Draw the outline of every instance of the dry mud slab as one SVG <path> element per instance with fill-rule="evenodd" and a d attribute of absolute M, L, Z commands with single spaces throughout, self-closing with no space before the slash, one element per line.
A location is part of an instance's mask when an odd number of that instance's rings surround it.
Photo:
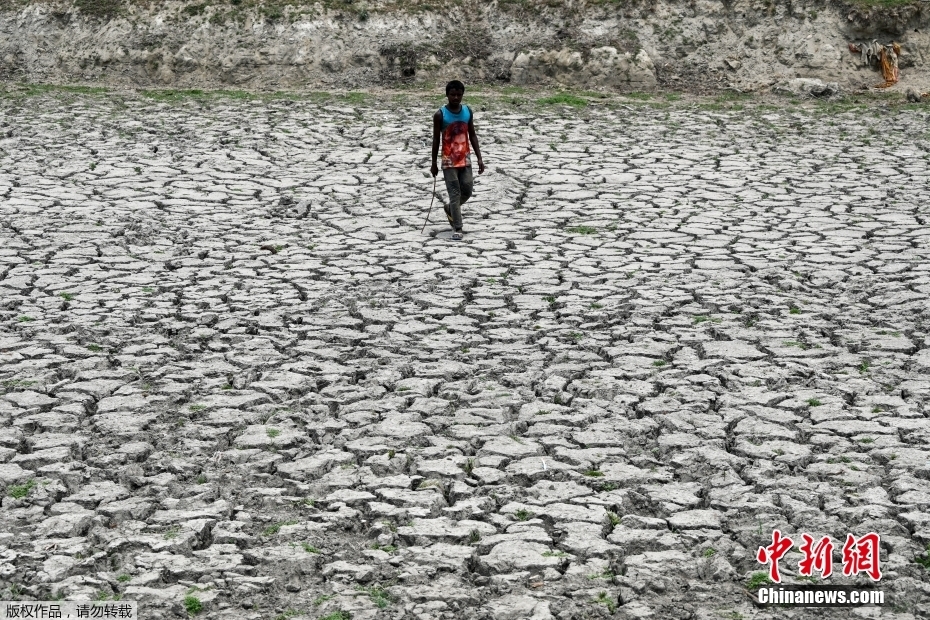
<path fill-rule="evenodd" d="M 754 608 L 745 586 L 763 566 L 754 557 L 776 528 L 794 537 L 879 533 L 888 606 L 866 612 L 816 611 L 817 617 L 928 617 L 927 548 L 930 537 L 930 348 L 927 111 L 920 108 L 837 108 L 602 105 L 582 109 L 490 103 L 475 108 L 488 166 L 466 211 L 466 241 L 451 243 L 440 204 L 421 235 L 433 181 L 426 175 L 431 98 L 256 100 L 45 95 L 0 101 L 0 382 L 0 598 L 139 599 L 145 618 L 183 617 L 200 605 L 205 618 L 812 618 L 815 610 Z M 795 549 L 781 563 L 786 583 L 799 583 Z M 830 584 L 870 582 L 841 577 L 839 548 Z"/>

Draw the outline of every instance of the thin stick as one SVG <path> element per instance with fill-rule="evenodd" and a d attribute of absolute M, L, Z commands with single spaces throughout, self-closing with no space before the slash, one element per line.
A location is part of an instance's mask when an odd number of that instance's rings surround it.
<path fill-rule="evenodd" d="M 429 218 L 435 197 L 436 187 L 436 183 L 439 176 L 434 176 L 434 184 L 432 192 L 432 197 L 429 209 L 423 226 L 421 229 L 421 235 L 424 231 L 427 222 L 429 222 Z"/>

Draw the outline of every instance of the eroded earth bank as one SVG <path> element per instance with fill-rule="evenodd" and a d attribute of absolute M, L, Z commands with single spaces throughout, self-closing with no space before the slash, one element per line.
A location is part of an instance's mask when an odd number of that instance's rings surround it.
<path fill-rule="evenodd" d="M 341 1 L 287 4 L 285 0 L 196 2 L 121 0 L 78 0 L 71 2 L 8 0 L 0 10 L 0 79 L 46 83 L 84 83 L 134 87 L 288 89 L 325 86 L 354 88 L 405 82 L 429 83 L 453 77 L 469 80 L 631 91 L 662 89 L 704 91 L 726 89 L 764 91 L 798 78 L 814 78 L 832 86 L 815 90 L 818 95 L 870 87 L 882 82 L 875 60 L 849 53 L 848 44 L 901 43 L 901 82 L 894 90 L 930 91 L 930 23 L 925 2 L 885 2 L 873 9 L 861 2 L 754 0 L 666 0 L 637 2 L 522 0 L 428 2 L 417 0 Z"/>

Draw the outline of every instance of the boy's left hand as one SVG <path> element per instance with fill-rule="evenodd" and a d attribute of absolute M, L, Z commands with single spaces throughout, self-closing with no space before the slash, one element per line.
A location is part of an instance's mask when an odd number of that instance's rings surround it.
<path fill-rule="evenodd" d="M 479 174 L 483 173 L 485 169 L 482 158 L 478 158 L 478 164 Z"/>

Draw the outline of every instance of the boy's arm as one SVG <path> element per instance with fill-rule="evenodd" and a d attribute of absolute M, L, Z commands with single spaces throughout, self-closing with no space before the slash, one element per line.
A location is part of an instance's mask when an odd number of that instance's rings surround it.
<path fill-rule="evenodd" d="M 433 177 L 437 176 L 438 172 L 437 160 L 440 141 L 440 137 L 442 118 L 441 112 L 437 111 L 433 117 L 433 133 L 431 157 L 431 168 L 430 170 Z"/>
<path fill-rule="evenodd" d="M 474 125 L 474 114 L 472 113 L 469 120 L 468 127 L 469 138 L 477 158 L 479 170 L 479 174 L 483 173 L 485 169 Z"/>

